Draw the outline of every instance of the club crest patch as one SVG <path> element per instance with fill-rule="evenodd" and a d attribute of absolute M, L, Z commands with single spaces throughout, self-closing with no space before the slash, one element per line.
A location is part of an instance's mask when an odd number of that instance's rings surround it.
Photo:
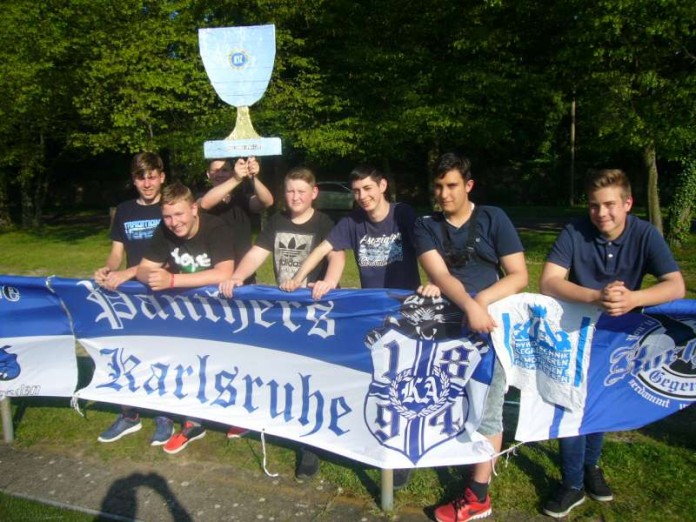
<path fill-rule="evenodd" d="M 676 318 L 660 314 L 648 314 L 626 339 L 625 344 L 612 352 L 610 359 L 610 370 L 604 382 L 605 386 L 611 386 L 626 378 L 631 378 L 635 381 L 631 385 L 634 390 L 643 393 L 644 398 L 664 401 L 669 399 L 684 400 L 696 400 L 696 320 L 688 318 Z M 651 397 L 645 397 L 644 392 L 650 393 Z"/>
<path fill-rule="evenodd" d="M 438 445 L 467 431 L 475 431 L 479 420 L 472 415 L 471 399 L 466 386 L 489 346 L 476 335 L 465 336 L 462 327 L 462 313 L 456 306 L 441 298 L 433 299 L 412 295 L 405 298 L 397 297 L 401 302 L 399 315 L 386 317 L 383 326 L 368 333 L 364 342 L 371 353 L 374 370 L 365 405 L 365 420 L 372 434 L 381 444 L 404 454 L 414 464 L 427 452 Z"/>

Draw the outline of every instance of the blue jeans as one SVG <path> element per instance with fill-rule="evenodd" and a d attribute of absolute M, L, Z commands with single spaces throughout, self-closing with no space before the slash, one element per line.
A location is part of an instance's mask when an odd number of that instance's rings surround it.
<path fill-rule="evenodd" d="M 563 483 L 564 487 L 576 489 L 582 489 L 584 482 L 584 470 L 585 466 L 597 466 L 601 455 L 604 433 L 596 433 L 594 434 L 585 435 L 563 438 L 559 439 Z"/>

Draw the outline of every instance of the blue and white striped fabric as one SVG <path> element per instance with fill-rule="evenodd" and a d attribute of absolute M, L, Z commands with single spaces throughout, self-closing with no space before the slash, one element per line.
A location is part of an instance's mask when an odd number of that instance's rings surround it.
<path fill-rule="evenodd" d="M 75 355 L 75 340 L 68 317 L 56 296 L 51 293 L 44 278 L 1 276 L 0 281 L 0 397 L 48 396 L 69 397 L 74 393 L 77 383 L 77 361 Z"/>
<path fill-rule="evenodd" d="M 493 315 L 504 326 L 491 337 L 511 383 L 521 389 L 520 411 L 516 437 L 519 441 L 532 441 L 592 433 L 636 429 L 685 408 L 696 400 L 696 300 L 683 300 L 647 308 L 641 313 L 631 313 L 618 317 L 600 314 L 601 310 L 592 306 L 559 302 L 547 297 L 530 294 L 519 294 L 492 306 Z"/>

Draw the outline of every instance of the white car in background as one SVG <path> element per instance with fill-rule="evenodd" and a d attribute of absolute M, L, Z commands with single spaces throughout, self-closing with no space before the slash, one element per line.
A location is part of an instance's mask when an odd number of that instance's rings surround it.
<path fill-rule="evenodd" d="M 318 210 L 339 211 L 351 211 L 354 207 L 354 200 L 349 183 L 338 181 L 322 181 L 317 183 L 319 193 L 314 205 Z"/>

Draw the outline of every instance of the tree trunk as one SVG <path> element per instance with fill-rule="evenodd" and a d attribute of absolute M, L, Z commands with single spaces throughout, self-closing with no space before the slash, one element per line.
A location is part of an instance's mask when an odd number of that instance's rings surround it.
<path fill-rule="evenodd" d="M 427 193 L 429 198 L 431 209 L 438 210 L 440 209 L 436 202 L 434 195 L 434 186 L 432 173 L 436 165 L 436 163 L 441 153 L 439 140 L 435 140 L 428 149 L 427 156 L 427 166 L 426 170 L 427 174 Z"/>
<path fill-rule="evenodd" d="M 576 98 L 574 94 L 571 104 L 571 116 L 570 139 L 570 187 L 569 205 L 574 207 L 575 199 L 575 173 L 576 151 Z"/>
<path fill-rule="evenodd" d="M 24 228 L 35 227 L 41 225 L 43 217 L 43 210 L 48 192 L 48 172 L 45 162 L 45 145 L 43 133 L 40 133 L 37 146 L 26 148 L 21 156 L 21 163 L 19 169 L 19 181 L 21 193 L 20 197 L 22 213 L 21 221 Z"/>
<path fill-rule="evenodd" d="M 648 175 L 647 195 L 648 199 L 648 214 L 649 220 L 657 229 L 662 235 L 663 231 L 663 226 L 660 205 L 658 187 L 658 171 L 656 161 L 656 154 L 654 142 L 650 142 L 645 148 L 643 154 L 644 158 L 644 162 Z"/>
<path fill-rule="evenodd" d="M 8 186 L 7 177 L 4 173 L 0 173 L 0 230 L 6 229 L 11 226 L 11 219 L 9 211 L 9 207 Z"/>
<path fill-rule="evenodd" d="M 382 165 L 381 168 L 384 175 L 386 176 L 388 184 L 388 189 L 387 194 L 391 196 L 390 200 L 395 202 L 399 200 L 399 196 L 397 186 L 391 168 L 391 164 L 389 160 L 386 156 L 383 156 L 381 161 Z"/>
<path fill-rule="evenodd" d="M 25 164 L 20 167 L 20 173 L 19 177 L 20 181 L 21 218 L 21 223 L 23 228 L 32 228 L 35 224 L 34 199 L 34 195 L 32 187 L 33 175 L 31 166 Z"/>

